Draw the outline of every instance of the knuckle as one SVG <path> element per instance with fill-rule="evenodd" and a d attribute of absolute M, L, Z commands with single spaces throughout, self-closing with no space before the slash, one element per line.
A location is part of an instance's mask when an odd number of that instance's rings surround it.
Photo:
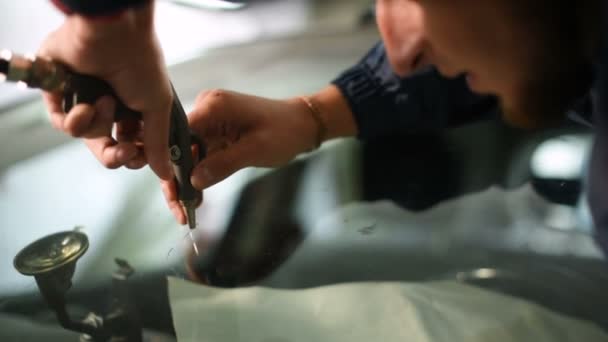
<path fill-rule="evenodd" d="M 209 110 L 212 111 L 216 110 L 220 108 L 226 103 L 227 99 L 227 93 L 225 90 L 217 89 L 210 91 L 210 92 L 206 98 L 206 105 Z"/>
<path fill-rule="evenodd" d="M 207 96 L 212 90 L 205 90 L 200 92 L 199 93 L 195 99 L 195 103 L 200 104 L 198 103 L 202 103 Z"/>
<path fill-rule="evenodd" d="M 221 98 L 225 97 L 227 93 L 226 90 L 222 89 L 214 89 L 210 91 L 209 96 L 211 99 Z"/>

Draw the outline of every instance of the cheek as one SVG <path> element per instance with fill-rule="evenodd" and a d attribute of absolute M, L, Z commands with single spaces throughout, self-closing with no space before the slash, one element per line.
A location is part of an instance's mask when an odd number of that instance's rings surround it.
<path fill-rule="evenodd" d="M 390 1 L 383 1 L 381 0 L 377 2 L 376 9 L 376 18 L 378 27 L 383 40 L 386 46 L 394 46 L 398 44 L 399 37 L 398 32 L 398 20 L 395 14 L 394 2 Z"/>
<path fill-rule="evenodd" d="M 377 7 L 377 23 L 385 48 L 390 60 L 393 65 L 400 60 L 397 52 L 400 45 L 400 37 L 398 33 L 398 22 L 395 17 L 393 12 L 391 10 L 392 7 L 389 1 L 379 1 Z"/>
<path fill-rule="evenodd" d="M 428 13 L 433 12 L 428 17 L 426 23 L 427 34 L 436 55 L 436 62 L 450 73 L 459 72 L 468 72 L 474 75 L 477 90 L 495 93 L 501 96 L 512 97 L 521 83 L 525 81 L 528 61 L 526 57 L 533 46 L 528 43 L 530 33 L 502 14 L 507 9 L 495 8 L 486 1 L 486 6 L 481 3 L 473 7 L 461 5 L 467 1 L 463 0 L 456 6 L 456 1 L 439 5 L 439 1 L 435 2 L 429 1 L 425 8 Z"/>
<path fill-rule="evenodd" d="M 458 25 L 449 25 L 446 21 L 429 18 L 426 24 L 427 34 L 431 42 L 433 53 L 436 55 L 437 63 L 460 68 L 471 62 L 472 53 L 476 50 L 472 43 L 471 37 L 467 37 L 465 33 Z"/>

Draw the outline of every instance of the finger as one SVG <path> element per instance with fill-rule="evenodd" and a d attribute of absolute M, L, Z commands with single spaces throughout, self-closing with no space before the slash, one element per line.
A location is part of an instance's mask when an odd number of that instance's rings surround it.
<path fill-rule="evenodd" d="M 150 113 L 144 117 L 144 134 L 143 138 L 146 156 L 149 164 L 153 171 L 163 180 L 170 180 L 172 176 L 172 172 L 169 159 L 168 144 L 169 122 L 169 113 Z"/>
<path fill-rule="evenodd" d="M 124 119 L 117 123 L 116 136 L 116 140 L 120 142 L 143 142 L 143 128 L 141 120 L 133 119 Z"/>
<path fill-rule="evenodd" d="M 114 100 L 110 97 L 103 97 L 93 106 L 86 104 L 77 104 L 68 114 L 64 113 L 61 103 L 62 99 L 62 95 L 53 93 L 43 93 L 43 99 L 49 112 L 51 124 L 57 129 L 62 131 L 75 137 L 95 138 L 109 135 L 112 129 L 114 113 Z"/>
<path fill-rule="evenodd" d="M 148 164 L 142 140 L 143 132 L 142 122 L 140 120 L 132 119 L 126 119 L 117 123 L 116 138 L 118 142 L 128 142 L 136 145 L 138 153 L 124 165 L 130 169 L 138 169 L 142 168 Z"/>
<path fill-rule="evenodd" d="M 250 139 L 244 139 L 230 146 L 224 150 L 218 151 L 209 155 L 200 163 L 196 166 L 192 173 L 191 180 L 192 185 L 197 189 L 201 190 L 211 186 L 221 181 L 235 172 L 247 166 L 252 166 L 252 162 L 256 151 L 255 142 Z"/>
<path fill-rule="evenodd" d="M 107 136 L 110 136 L 114 122 L 116 102 L 111 96 L 104 96 L 99 98 L 94 105 L 95 111 L 95 115 L 86 131 L 82 136 L 86 138 L 95 138 Z"/>
<path fill-rule="evenodd" d="M 74 137 L 80 137 L 85 134 L 90 127 L 96 112 L 94 107 L 88 104 L 78 104 L 72 108 L 63 121 L 63 131 L 68 134 Z M 105 135 L 107 136 L 107 131 Z"/>
<path fill-rule="evenodd" d="M 168 181 L 164 181 L 164 179 L 161 183 L 161 188 L 162 190 L 169 208 L 180 225 L 184 225 L 188 222 L 184 210 L 178 200 L 176 186 L 174 180 Z"/>
<path fill-rule="evenodd" d="M 110 137 L 99 137 L 101 138 L 85 139 L 85 143 L 101 164 L 110 169 L 114 169 L 124 165 L 136 156 L 138 152 L 137 148 L 134 144 L 123 142 L 119 143 Z"/>
<path fill-rule="evenodd" d="M 64 120 L 65 118 L 65 114 L 61 105 L 62 97 L 60 94 L 44 92 L 42 95 L 47 110 L 49 114 L 49 117 L 51 124 L 55 129 L 63 131 Z"/>

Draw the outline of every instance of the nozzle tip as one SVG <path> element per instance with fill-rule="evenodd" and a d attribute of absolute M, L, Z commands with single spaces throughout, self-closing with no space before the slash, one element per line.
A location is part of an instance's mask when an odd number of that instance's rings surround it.
<path fill-rule="evenodd" d="M 0 74 L 4 75 L 5 77 L 8 73 L 10 68 L 10 64 L 12 57 L 12 52 L 8 50 L 0 50 Z"/>
<path fill-rule="evenodd" d="M 8 60 L 0 59 L 0 74 L 4 75 L 8 74 L 9 69 L 10 65 L 10 63 Z"/>
<path fill-rule="evenodd" d="M 188 207 L 186 208 L 186 212 L 188 223 L 188 225 L 190 229 L 195 229 L 197 225 L 196 223 L 196 219 L 195 212 L 194 208 L 190 208 Z"/>

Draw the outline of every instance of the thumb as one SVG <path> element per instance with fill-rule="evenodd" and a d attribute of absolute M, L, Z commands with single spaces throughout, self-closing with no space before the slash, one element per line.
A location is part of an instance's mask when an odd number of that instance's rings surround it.
<path fill-rule="evenodd" d="M 201 190 L 211 186 L 223 180 L 237 171 L 248 166 L 252 166 L 254 152 L 254 143 L 245 139 L 223 150 L 217 151 L 209 155 L 195 167 L 192 173 L 191 180 L 192 185 L 197 189 Z"/>

